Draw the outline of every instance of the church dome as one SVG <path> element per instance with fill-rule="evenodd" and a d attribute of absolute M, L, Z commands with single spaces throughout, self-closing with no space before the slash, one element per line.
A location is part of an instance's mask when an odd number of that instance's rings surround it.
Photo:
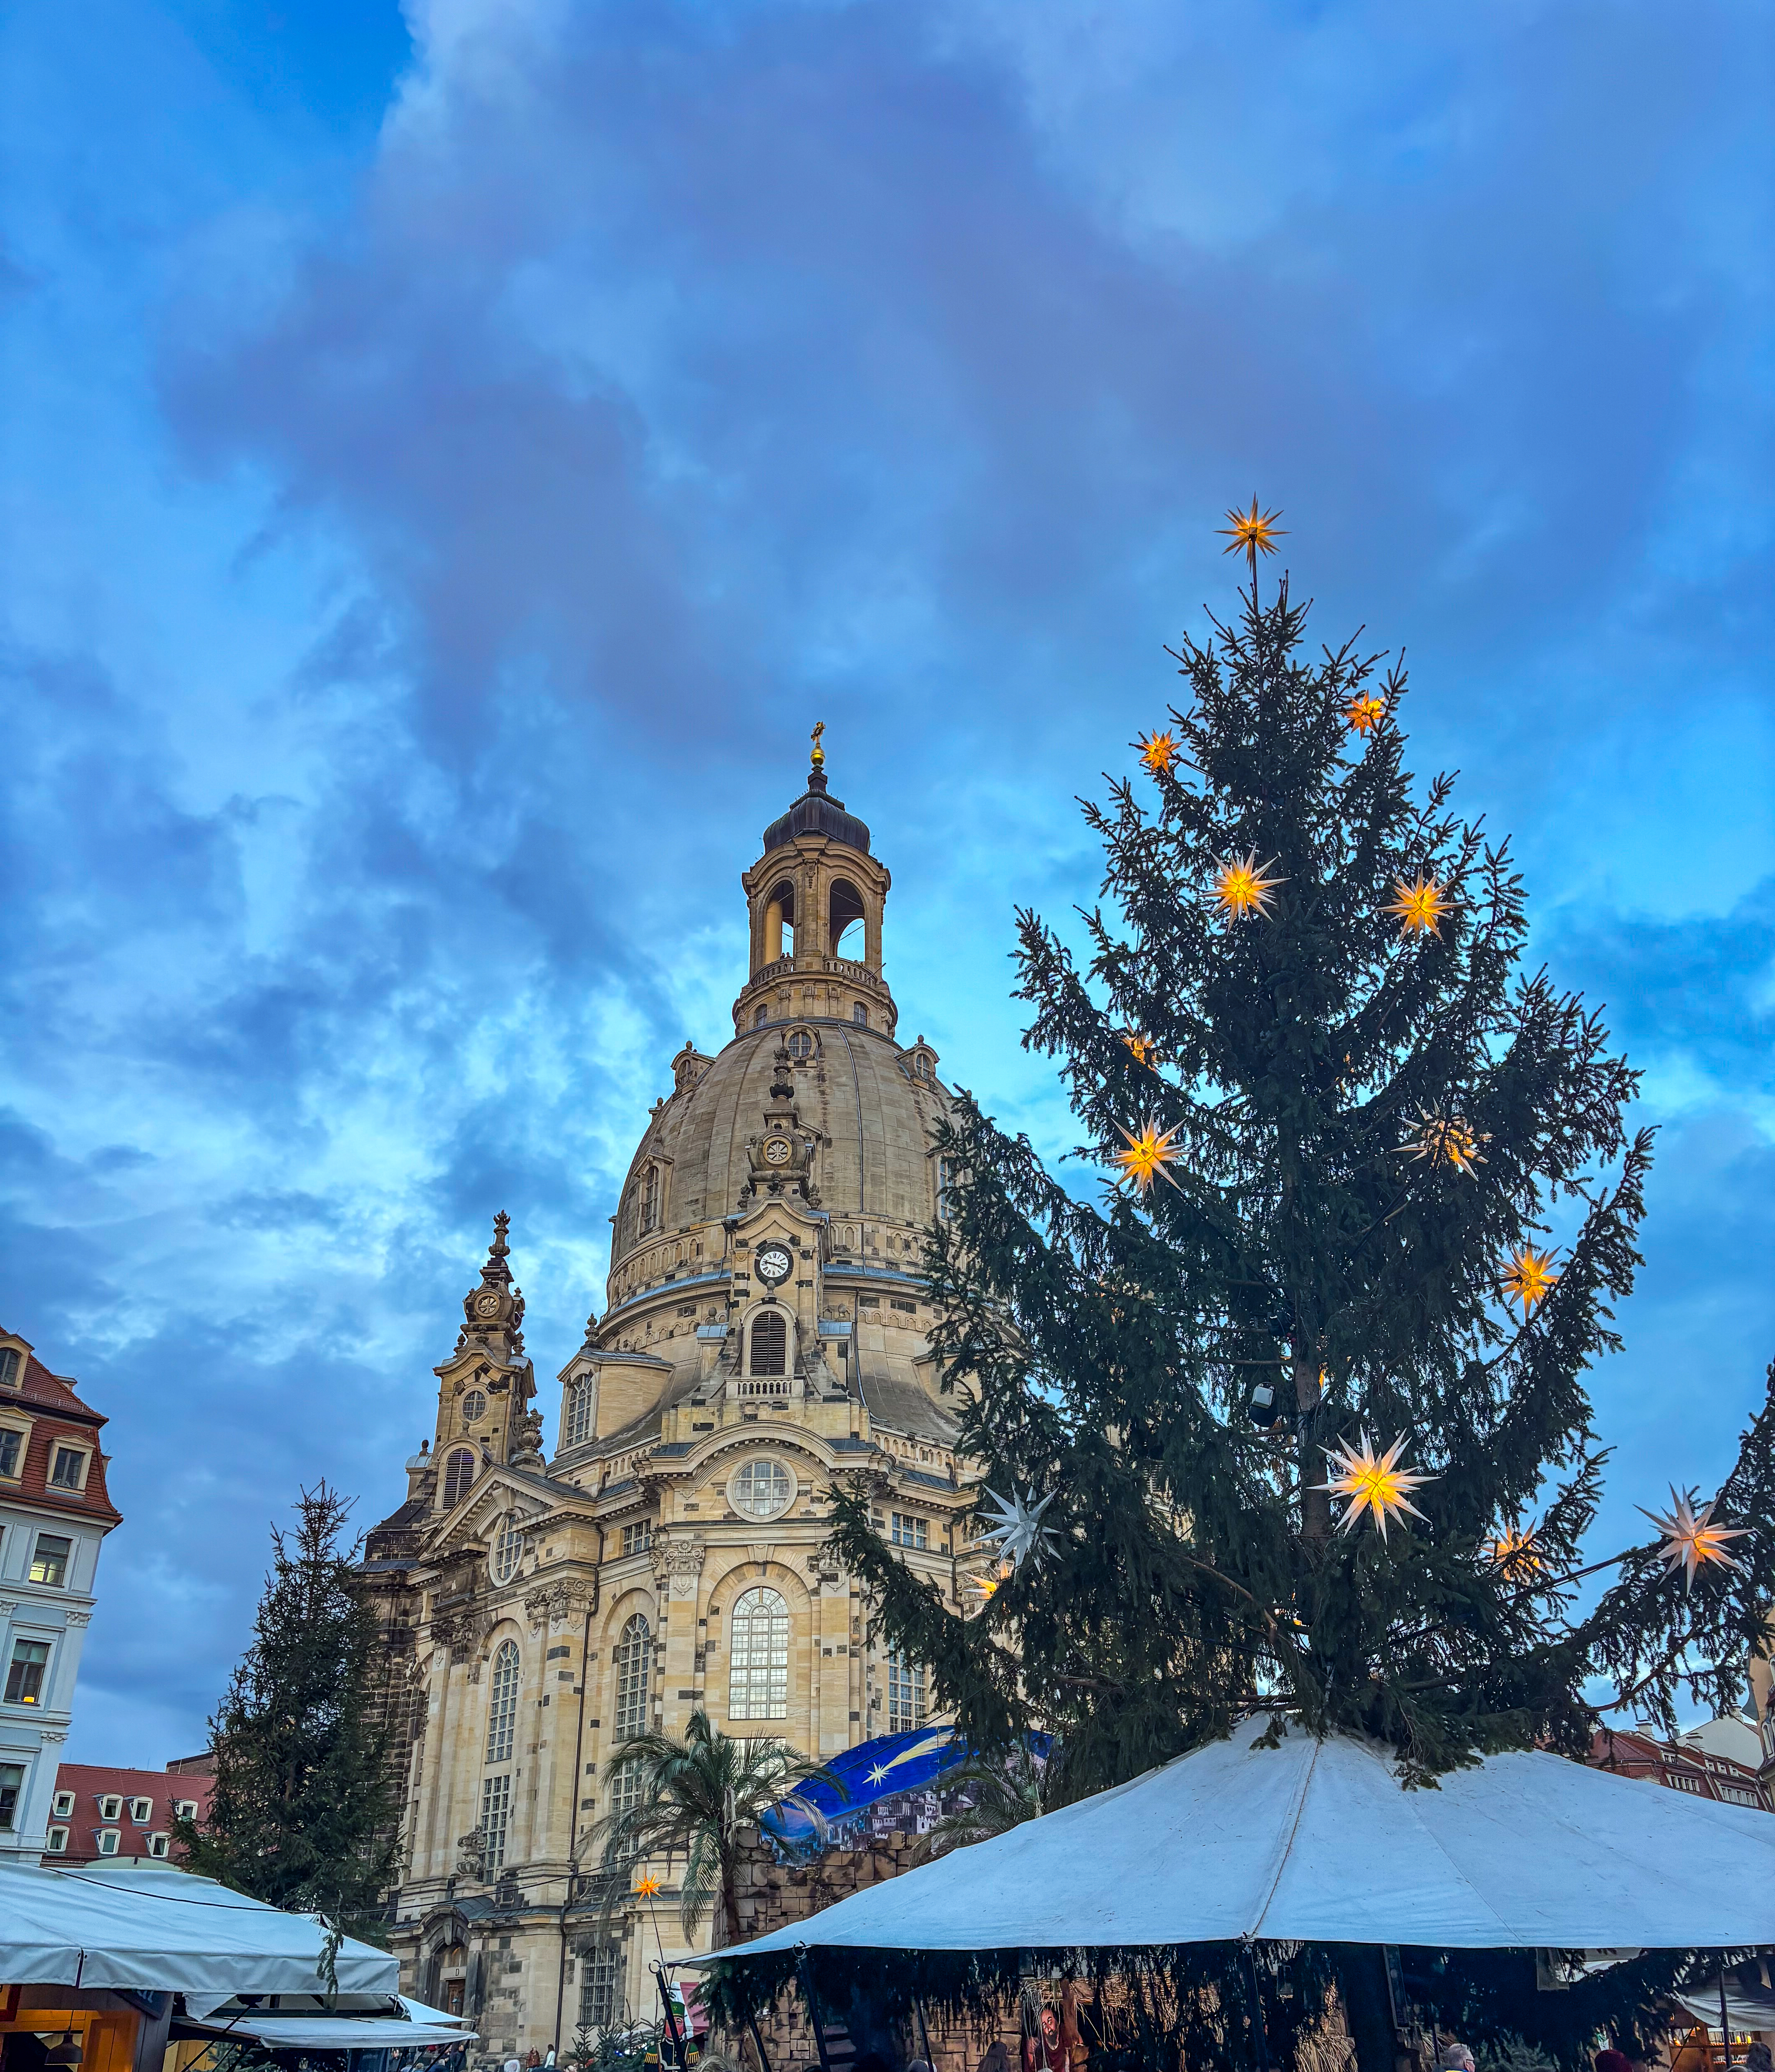
<path fill-rule="evenodd" d="M 766 855 L 787 845 L 800 836 L 817 836 L 868 855 L 870 847 L 870 832 L 866 824 L 845 810 L 842 801 L 828 796 L 824 771 L 816 768 L 810 776 L 808 790 L 766 829 L 762 843 Z"/>
<path fill-rule="evenodd" d="M 811 1142 L 809 1178 L 819 1210 L 836 1222 L 844 1217 L 922 1228 L 936 1212 L 937 1182 L 931 1134 L 951 1104 L 936 1076 L 936 1054 L 922 1041 L 905 1050 L 886 1033 L 834 1019 L 809 1018 L 774 1023 L 738 1035 L 700 1070 L 680 1071 L 678 1088 L 655 1112 L 631 1165 L 617 1219 L 612 1267 L 659 1231 L 714 1223 L 739 1211 L 754 1170 L 750 1146 L 762 1128 L 779 1051 L 787 1051 L 798 1130 Z"/>

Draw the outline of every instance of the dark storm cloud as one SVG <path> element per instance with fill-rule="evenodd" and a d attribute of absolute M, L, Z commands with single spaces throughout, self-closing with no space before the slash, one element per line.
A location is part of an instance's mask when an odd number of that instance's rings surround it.
<path fill-rule="evenodd" d="M 833 776 L 896 874 L 887 950 L 905 1026 L 936 1038 L 948 1073 L 1055 1148 L 1074 1135 L 1007 998 L 1013 904 L 1063 915 L 1098 875 L 1072 802 L 1178 688 L 1160 643 L 1231 598 L 1217 514 L 1235 495 L 1280 503 L 1317 639 L 1411 645 L 1413 767 L 1464 764 L 1463 805 L 1518 832 L 1535 869 L 1537 952 L 1609 1009 L 1664 1129 L 1627 1352 L 1598 1377 L 1635 1489 L 1667 1458 L 1711 1473 L 1775 1322 L 1758 1260 L 1770 1237 L 1768 897 L 1719 893 L 1775 868 L 1754 656 L 1767 652 L 1766 399 L 1753 377 L 1766 318 L 1765 17 L 1748 6 L 1246 8 L 1088 5 L 413 2 L 416 57 L 372 150 L 347 169 L 290 113 L 287 81 L 306 79 L 328 138 L 360 135 L 368 53 L 404 47 L 388 18 L 351 47 L 303 31 L 276 97 L 242 99 L 262 51 L 146 0 L 113 0 L 103 38 L 36 17 L 26 200 L 2 214 L 33 385 L 17 442 L 27 492 L 8 674 L 0 1311 L 108 1412 L 121 1506 L 81 1699 L 89 1753 L 154 1761 L 193 1742 L 246 1629 L 266 1520 L 320 1473 L 363 1494 L 366 1523 L 396 1498 L 495 1208 L 507 1207 L 545 1383 L 598 1298 L 605 1218 L 672 1049 L 720 1042 L 745 946 L 734 875 L 799 781 L 807 728 L 826 717 Z"/>

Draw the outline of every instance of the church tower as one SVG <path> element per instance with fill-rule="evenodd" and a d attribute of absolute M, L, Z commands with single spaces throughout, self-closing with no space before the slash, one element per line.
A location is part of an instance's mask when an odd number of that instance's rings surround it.
<path fill-rule="evenodd" d="M 386 1638 L 389 1717 L 403 1737 L 404 1869 L 392 1928 L 408 1992 L 477 2015 L 483 2051 L 499 2058 L 565 2046 L 579 2028 L 650 2013 L 639 1932 L 601 1932 L 595 1827 L 631 1790 L 610 1751 L 643 1729 L 677 1735 L 698 1708 L 729 1733 L 775 1734 L 814 1758 L 930 1720 L 926 1672 L 872 1639 L 860 1591 L 823 1550 L 832 1487 L 865 1491 L 881 1532 L 955 1605 L 961 1601 L 961 1518 L 972 1497 L 927 1339 L 933 1314 L 918 1269 L 923 1234 L 944 1198 L 931 1133 L 950 1106 L 931 1046 L 901 1044 L 883 947 L 890 872 L 872 853 L 870 829 L 829 794 L 818 729 L 805 791 L 763 832 L 759 857 L 741 876 L 750 922 L 749 965 L 727 1043 L 709 1055 L 688 1042 L 671 1061 L 671 1089 L 651 1111 L 616 1205 L 606 1304 L 565 1366 L 547 1453 L 503 1213 L 453 1351 L 440 1365 L 437 1430 L 408 1465 L 409 1500 L 368 1537 L 364 1574 Z M 657 1918 L 669 1938 L 676 1918 L 668 1870 Z"/>

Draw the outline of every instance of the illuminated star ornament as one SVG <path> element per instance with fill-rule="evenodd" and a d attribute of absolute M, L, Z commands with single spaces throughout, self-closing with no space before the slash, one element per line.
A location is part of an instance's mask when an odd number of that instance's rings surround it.
<path fill-rule="evenodd" d="M 657 1895 L 661 1889 L 661 1881 L 653 1875 L 644 1875 L 637 1880 L 633 1889 L 635 1896 L 650 1899 Z"/>
<path fill-rule="evenodd" d="M 1513 1523 L 1489 1543 L 1486 1552 L 1494 1566 L 1506 1577 L 1514 1579 L 1531 1574 L 1543 1568 L 1543 1559 L 1535 1527 L 1519 1527 Z"/>
<path fill-rule="evenodd" d="M 1433 878 L 1426 878 L 1420 871 L 1408 886 L 1402 878 L 1395 881 L 1394 898 L 1383 911 L 1399 921 L 1401 936 L 1425 933 L 1440 934 L 1440 923 L 1452 908 L 1441 883 Z"/>
<path fill-rule="evenodd" d="M 1740 1569 L 1743 1564 L 1725 1550 L 1725 1541 L 1746 1534 L 1750 1528 L 1734 1528 L 1711 1522 L 1718 1498 L 1696 1511 L 1691 1494 L 1679 1496 L 1673 1486 L 1670 1492 L 1672 1509 L 1667 1515 L 1640 1509 L 1666 1538 L 1659 1554 L 1673 1575 L 1679 1566 L 1685 1571 L 1685 1590 L 1691 1590 L 1698 1568 L 1711 1562 Z"/>
<path fill-rule="evenodd" d="M 1273 543 L 1276 537 L 1287 536 L 1277 531 L 1275 521 L 1283 514 L 1278 510 L 1259 514 L 1258 500 L 1254 496 L 1248 512 L 1241 512 L 1236 507 L 1227 511 L 1228 526 L 1220 529 L 1223 537 L 1230 535 L 1230 544 L 1223 551 L 1227 553 L 1246 552 L 1255 584 L 1258 553 L 1273 554 L 1278 551 Z"/>
<path fill-rule="evenodd" d="M 1178 759 L 1180 752 L 1173 734 L 1169 730 L 1140 737 L 1137 744 L 1141 751 L 1140 760 L 1148 771 L 1156 776 L 1169 774 Z"/>
<path fill-rule="evenodd" d="M 1258 865 L 1255 850 L 1241 857 L 1236 856 L 1226 861 L 1215 881 L 1210 897 L 1230 920 L 1239 920 L 1254 914 L 1263 918 L 1271 916 L 1276 890 L 1287 879 L 1270 874 L 1270 864 Z"/>
<path fill-rule="evenodd" d="M 1390 1515 L 1408 1513 L 1421 1519 L 1424 1516 L 1409 1500 L 1409 1492 L 1436 1478 L 1406 1471 L 1397 1465 L 1409 1435 L 1399 1437 L 1383 1456 L 1377 1456 L 1365 1430 L 1359 1450 L 1345 1442 L 1325 1449 L 1329 1473 L 1327 1484 L 1316 1486 L 1346 1500 L 1346 1507 L 1337 1526 L 1340 1531 L 1349 1530 L 1358 1522 L 1365 1510 L 1369 1511 L 1384 1542 Z"/>
<path fill-rule="evenodd" d="M 1039 1523 L 1043 1513 L 1054 1499 L 1053 1491 L 1032 1507 L 1029 1498 L 1020 1495 L 1013 1485 L 1009 1503 L 990 1490 L 984 1493 L 996 1509 L 996 1522 L 980 1536 L 995 1544 L 1001 1561 L 1009 1560 L 1014 1572 L 1027 1554 L 1038 1562 L 1050 1546 L 1057 1544 L 1055 1533 Z"/>
<path fill-rule="evenodd" d="M 1522 1303 L 1525 1322 L 1535 1305 L 1548 1294 L 1559 1276 L 1552 1266 L 1552 1255 L 1540 1255 L 1526 1245 L 1510 1260 L 1501 1279 L 1508 1300 Z"/>
<path fill-rule="evenodd" d="M 1128 1148 L 1114 1154 L 1114 1160 L 1123 1170 L 1123 1181 L 1132 1179 L 1143 1194 L 1149 1190 L 1155 1174 L 1161 1174 L 1174 1187 L 1181 1188 L 1167 1168 L 1182 1155 L 1173 1141 L 1177 1133 L 1175 1128 L 1161 1133 L 1153 1118 L 1147 1118 L 1138 1137 L 1116 1125 Z"/>
<path fill-rule="evenodd" d="M 1156 1054 L 1156 1046 L 1149 1039 L 1135 1031 L 1124 1032 L 1121 1040 L 1138 1064 L 1148 1069 L 1153 1066 Z"/>
<path fill-rule="evenodd" d="M 1345 709 L 1343 716 L 1347 727 L 1359 736 L 1366 737 L 1385 715 L 1386 701 L 1376 696 L 1358 694 L 1353 697 Z"/>
<path fill-rule="evenodd" d="M 1010 1564 L 1000 1564 L 1000 1568 L 990 1575 L 971 1577 L 966 1579 L 967 1587 L 976 1597 L 977 1610 L 984 1610 L 999 1589 L 1006 1575 L 1010 1572 Z"/>
<path fill-rule="evenodd" d="M 1459 1115 L 1444 1116 L 1428 1110 L 1420 1110 L 1421 1126 L 1400 1149 L 1405 1156 L 1437 1164 L 1447 1163 L 1459 1172 L 1470 1173 L 1479 1165 L 1486 1162 L 1478 1145 L 1490 1140 L 1490 1133 L 1476 1133 Z"/>

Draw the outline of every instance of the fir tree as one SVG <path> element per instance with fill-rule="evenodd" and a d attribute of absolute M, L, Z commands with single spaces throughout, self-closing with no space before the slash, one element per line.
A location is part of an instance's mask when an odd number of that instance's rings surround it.
<path fill-rule="evenodd" d="M 938 1356 L 987 1488 L 1048 1495 L 1052 1543 L 959 1611 L 900 1566 L 871 1526 L 865 1494 L 836 1492 L 834 1548 L 868 1586 L 891 1642 L 930 1664 L 935 1696 L 980 1750 L 1003 1749 L 1033 1729 L 1059 1735 L 1070 1796 L 1121 1782 L 1268 1708 L 1313 1730 L 1362 1731 L 1395 1746 L 1408 1782 L 1513 1747 L 1585 1751 L 1602 1679 L 1625 1712 L 1673 1726 L 1679 1692 L 1715 1708 L 1734 1701 L 1775 1592 L 1775 1381 L 1745 1433 L 1713 1521 L 1750 1529 L 1685 1585 L 1649 1543 L 1600 1566 L 1616 1572 L 1587 1612 L 1580 1590 L 1604 1456 L 1588 1388 L 1633 1280 L 1651 1141 L 1625 1121 L 1637 1083 L 1593 1011 L 1524 960 L 1526 894 L 1504 844 L 1453 812 L 1452 777 L 1417 788 L 1404 763 L 1404 669 L 1350 644 L 1310 657 L 1287 582 L 1262 606 L 1255 574 L 1239 618 L 1175 652 L 1189 695 L 1142 753 L 1143 772 L 1083 808 L 1107 854 L 1100 903 L 1083 915 L 1083 957 L 1033 913 L 1019 914 L 1018 994 L 1033 1009 L 1026 1044 L 1057 1059 L 1099 1187 L 1066 1185 L 964 1096 L 937 1145 L 955 1177 L 926 1254 Z M 1415 1508 L 1352 1520 L 1327 1483 L 1366 1439 L 1423 1481 L 1394 1489 Z M 1372 1979 L 1347 1966 L 1337 1975 L 1358 2029 Z M 1514 2001 L 1487 2017 L 1526 2029 Z"/>
<path fill-rule="evenodd" d="M 300 1494 L 294 1535 L 273 1527 L 273 1560 L 255 1622 L 254 1641 L 236 1668 L 210 1729 L 216 1782 L 203 1830 L 185 1823 L 179 1834 L 186 1867 L 280 1908 L 321 1914 L 344 1932 L 385 1940 L 376 1925 L 382 1894 L 396 1873 L 396 1807 L 376 1701 L 376 1629 L 372 1613 L 355 1590 L 353 1568 L 359 1548 L 340 1545 L 351 1503 L 323 1483 Z"/>

